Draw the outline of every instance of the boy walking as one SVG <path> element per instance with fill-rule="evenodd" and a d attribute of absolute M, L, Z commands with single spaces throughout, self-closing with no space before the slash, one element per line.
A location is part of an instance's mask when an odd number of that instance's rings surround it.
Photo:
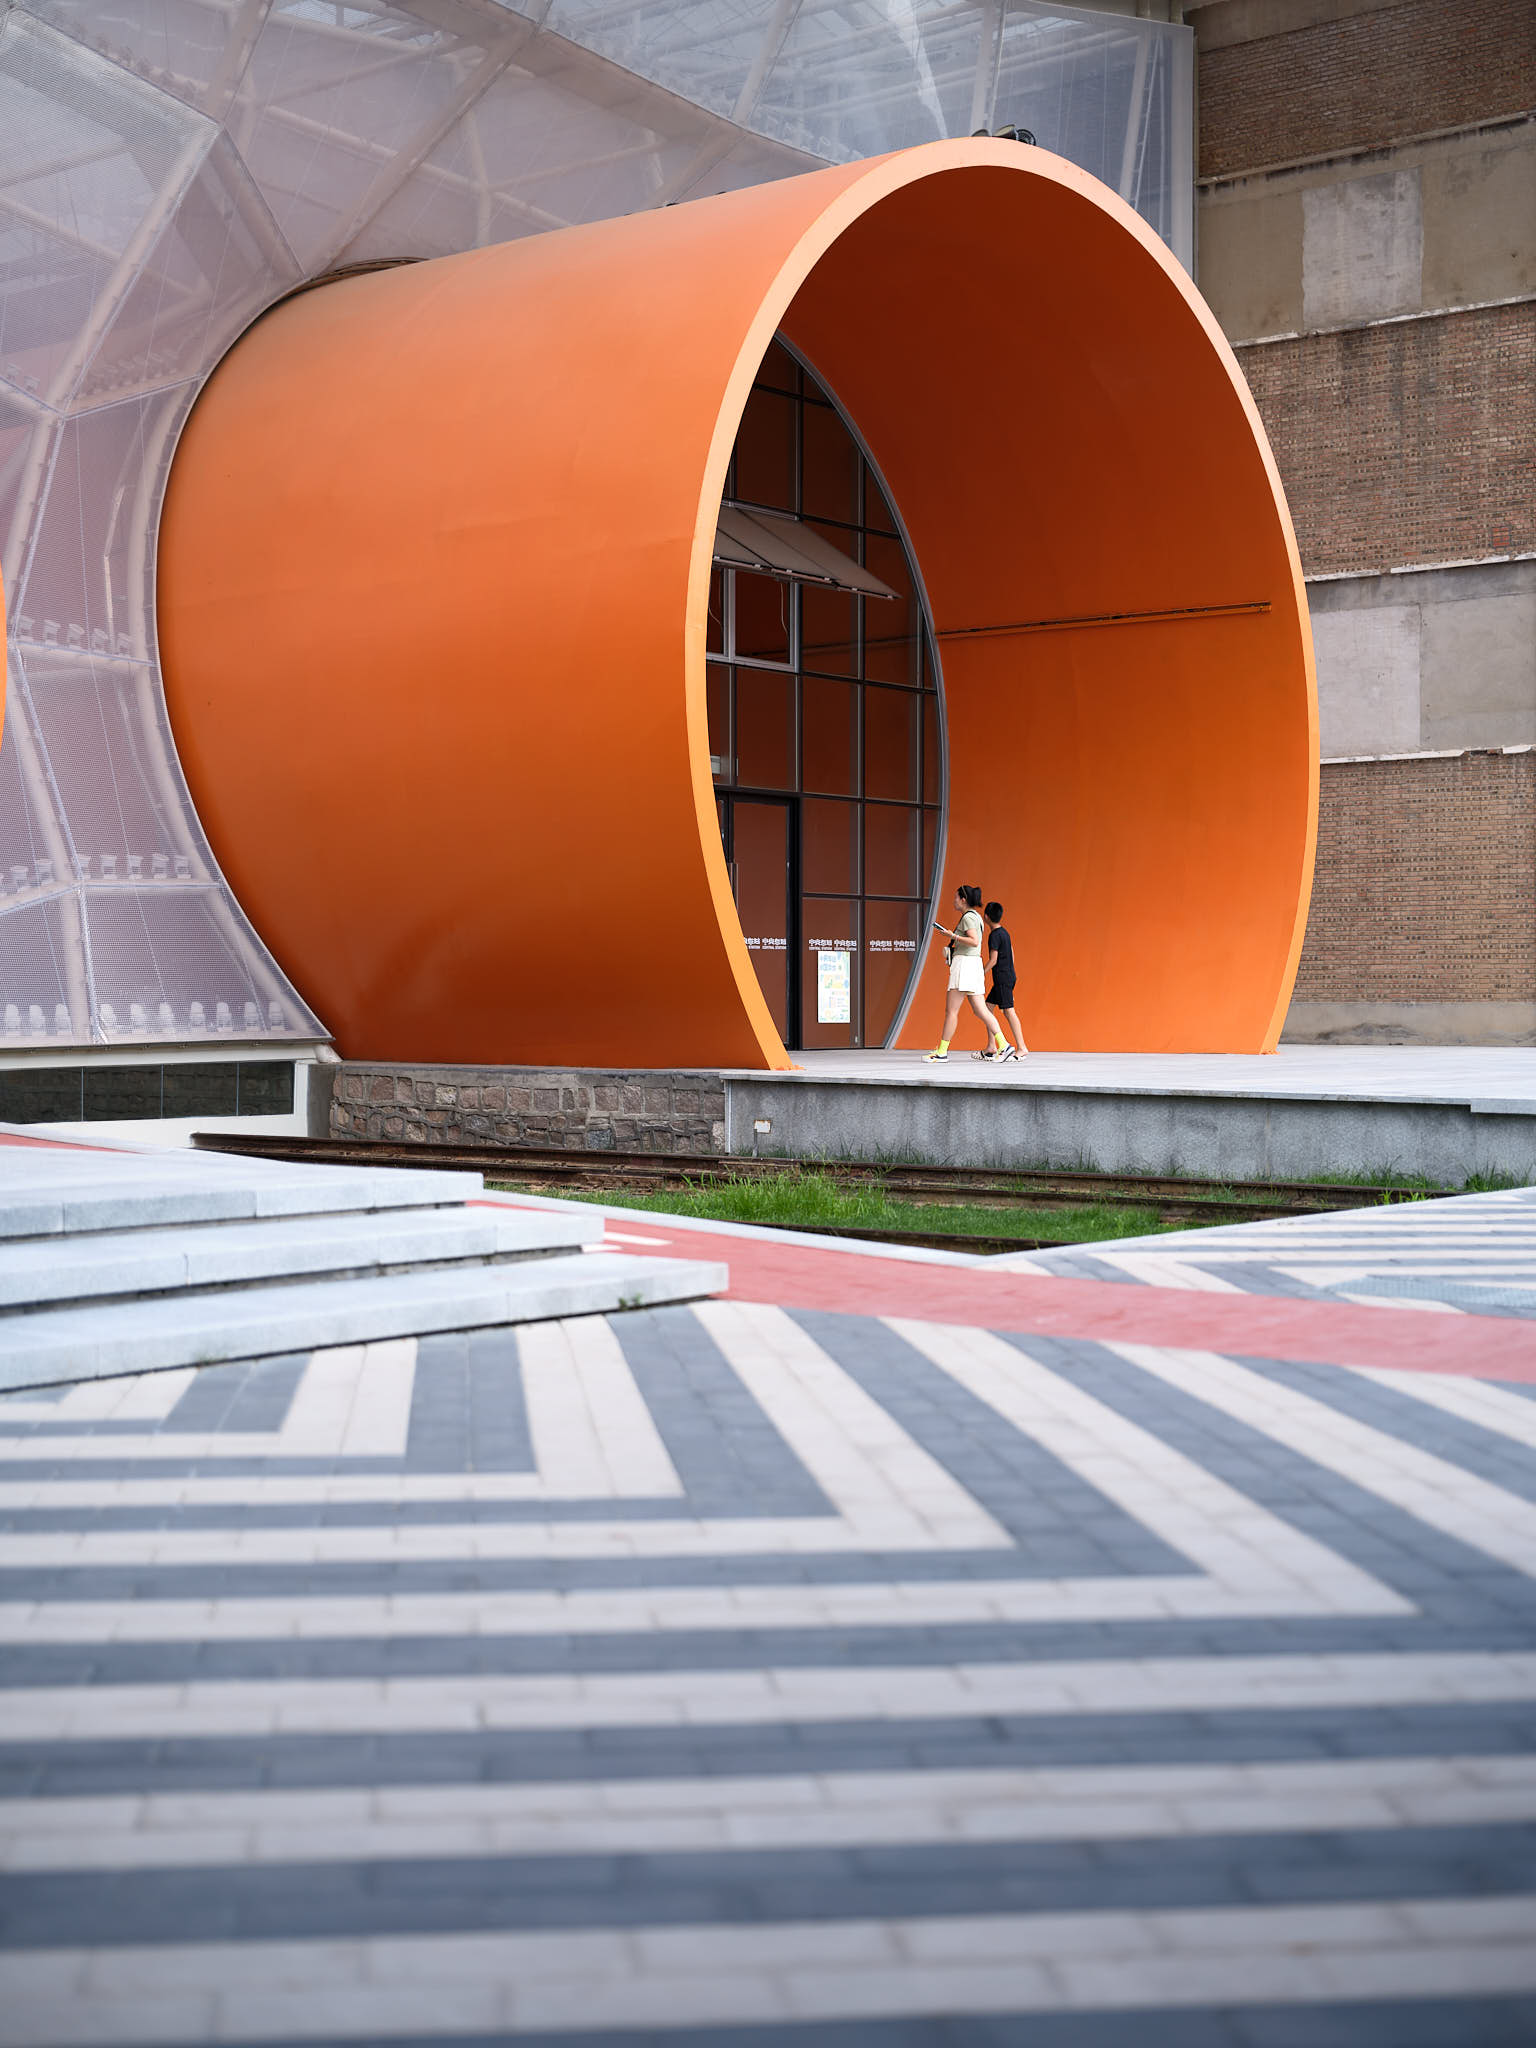
<path fill-rule="evenodd" d="M 1028 1051 L 1015 1007 L 1016 972 L 1011 936 L 1002 923 L 1004 912 L 1002 904 L 994 901 L 986 904 L 984 912 L 987 938 L 987 964 L 993 974 L 989 1002 L 993 1012 L 1004 1024 L 1014 1040 L 999 1056 L 1005 1060 L 1015 1060 Z"/>

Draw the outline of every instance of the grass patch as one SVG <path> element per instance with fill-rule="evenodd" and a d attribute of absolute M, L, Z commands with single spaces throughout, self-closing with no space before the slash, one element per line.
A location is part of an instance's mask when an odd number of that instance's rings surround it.
<path fill-rule="evenodd" d="M 1384 1170 L 1350 1174 L 1320 1174 L 1315 1177 L 1317 1184 L 1349 1186 L 1381 1190 L 1376 1201 L 1387 1206 L 1402 1202 L 1443 1199 L 1462 1194 L 1509 1191 L 1534 1185 L 1532 1176 L 1499 1172 L 1473 1174 L 1461 1183 L 1439 1183 L 1423 1175 L 1407 1175 Z"/>
<path fill-rule="evenodd" d="M 1533 1186 L 1533 1176 L 1501 1172 L 1472 1174 L 1461 1184 L 1439 1183 L 1422 1174 L 1405 1174 L 1385 1169 L 1348 1173 L 1320 1172 L 1310 1177 L 1315 1183 L 1379 1188 L 1384 1191 L 1408 1192 L 1426 1198 L 1448 1197 L 1456 1194 L 1504 1191 Z"/>
<path fill-rule="evenodd" d="M 1156 1209 L 1093 1205 L 1040 1209 L 971 1205 L 953 1206 L 892 1199 L 874 1189 L 850 1189 L 822 1172 L 789 1167 L 782 1173 L 724 1177 L 662 1192 L 571 1192 L 569 1199 L 653 1212 L 734 1222 L 982 1236 L 1081 1242 L 1139 1236 L 1188 1226 L 1163 1223 Z M 513 1189 L 516 1183 L 496 1182 L 497 1187 Z"/>

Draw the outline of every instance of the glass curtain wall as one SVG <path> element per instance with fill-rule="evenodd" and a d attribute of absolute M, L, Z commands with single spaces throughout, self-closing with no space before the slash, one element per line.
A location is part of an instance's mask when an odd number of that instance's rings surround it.
<path fill-rule="evenodd" d="M 940 831 L 943 750 L 938 672 L 915 569 L 874 469 L 824 387 L 784 346 L 772 345 L 754 385 L 732 457 L 725 502 L 799 518 L 894 593 L 884 598 L 717 564 L 711 588 L 708 677 L 710 743 L 725 851 L 749 952 L 785 1043 L 804 1048 L 882 1046 L 894 1028 L 923 939 Z"/>

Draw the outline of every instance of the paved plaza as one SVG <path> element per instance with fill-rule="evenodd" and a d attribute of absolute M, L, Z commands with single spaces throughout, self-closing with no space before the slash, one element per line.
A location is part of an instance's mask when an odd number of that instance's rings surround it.
<path fill-rule="evenodd" d="M 1269 1222 L 1129 1239 L 1053 1251 L 1006 1255 L 999 1263 L 1014 1271 L 1128 1281 L 1159 1287 L 1306 1300 L 1381 1304 L 1526 1319 L 1536 1317 L 1536 1187 L 1450 1198 L 1416 1200 L 1318 1216 L 1296 1216 Z"/>
<path fill-rule="evenodd" d="M 984 1272 L 959 1260 L 881 1257 L 609 1215 L 615 1249 L 729 1258 L 732 1298 L 501 1330 L 407 1338 L 32 1391 L 0 1403 L 0 2040 L 10 2043 L 674 2042 L 737 2048 L 1146 2048 L 1453 2048 L 1536 2039 L 1536 1331 L 1514 1298 L 1428 1313 L 1369 1288 L 1258 1297 L 1199 1285 L 1199 1258 L 1165 1277 Z"/>

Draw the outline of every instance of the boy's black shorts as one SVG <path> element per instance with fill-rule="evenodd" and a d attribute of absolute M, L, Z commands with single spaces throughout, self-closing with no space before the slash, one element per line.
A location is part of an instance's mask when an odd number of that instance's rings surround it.
<path fill-rule="evenodd" d="M 1001 981 L 994 977 L 989 1000 L 992 1007 L 1006 1011 L 1014 1007 L 1016 981 Z"/>

